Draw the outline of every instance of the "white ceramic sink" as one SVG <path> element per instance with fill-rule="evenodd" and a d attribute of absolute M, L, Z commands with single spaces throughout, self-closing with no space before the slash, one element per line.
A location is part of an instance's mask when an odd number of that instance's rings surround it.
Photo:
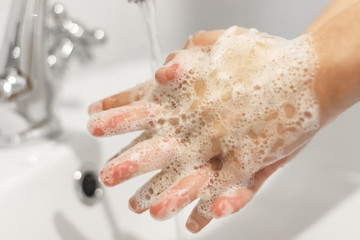
<path fill-rule="evenodd" d="M 22 146 L 0 150 L 0 239 L 147 239 L 152 236 L 156 239 L 175 239 L 175 224 L 174 220 L 166 222 L 155 222 L 146 215 L 140 217 L 128 210 L 127 200 L 140 184 L 146 180 L 140 178 L 113 189 L 107 189 L 99 202 L 90 206 L 83 203 L 78 196 L 78 184 L 74 179 L 74 173 L 78 170 L 92 170 L 97 174 L 103 162 L 127 143 L 132 137 L 128 135 L 110 139 L 98 140 L 89 135 L 86 130 L 87 118 L 87 106 L 91 101 L 115 92 L 111 89 L 123 89 L 136 83 L 134 79 L 145 79 L 145 75 L 150 74 L 146 71 L 148 64 L 140 63 L 120 67 L 117 71 L 109 70 L 84 76 L 80 79 L 74 78 L 68 80 L 63 90 L 63 95 L 58 105 L 58 113 L 64 129 L 62 136 L 51 141 L 40 141 Z"/>

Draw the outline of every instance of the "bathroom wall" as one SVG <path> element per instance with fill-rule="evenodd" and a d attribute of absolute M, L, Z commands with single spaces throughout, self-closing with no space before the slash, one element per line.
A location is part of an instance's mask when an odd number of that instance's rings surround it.
<path fill-rule="evenodd" d="M 293 38 L 302 32 L 306 27 L 331 0 L 254 0 L 250 1 L 240 0 L 157 0 L 157 15 L 161 45 L 165 55 L 175 49 L 181 48 L 191 33 L 201 30 L 206 30 L 226 28 L 232 25 L 238 25 L 257 28 L 262 31 L 289 38 Z M 88 67 L 72 67 L 72 71 L 87 71 L 97 66 L 102 68 L 122 62 L 135 60 L 140 58 L 149 57 L 149 46 L 145 27 L 140 10 L 136 4 L 129 4 L 127 0 L 110 0 L 100 1 L 78 0 L 60 0 L 67 8 L 69 14 L 90 27 L 102 27 L 108 34 L 108 43 L 104 46 L 95 49 L 96 60 Z M 12 0 L 0 0 L 0 42 L 2 42 L 3 35 L 10 4 Z M 58 2 L 51 0 L 50 3 Z"/>
<path fill-rule="evenodd" d="M 331 0 L 254 0 L 250 1 L 242 0 L 157 0 L 157 16 L 161 45 L 165 55 L 172 50 L 182 48 L 189 35 L 196 31 L 227 28 L 233 25 L 238 25 L 257 28 L 262 31 L 290 38 L 294 37 L 301 33 L 306 27 L 324 8 Z M 149 55 L 149 46 L 145 27 L 140 10 L 136 4 L 129 4 L 127 0 L 115 0 L 97 1 L 79 0 L 75 1 L 67 0 L 61 1 L 69 7 L 69 11 L 90 26 L 101 26 L 108 32 L 109 41 L 107 46 L 98 51 L 98 64 L 105 65 L 120 61 L 126 61 Z"/>

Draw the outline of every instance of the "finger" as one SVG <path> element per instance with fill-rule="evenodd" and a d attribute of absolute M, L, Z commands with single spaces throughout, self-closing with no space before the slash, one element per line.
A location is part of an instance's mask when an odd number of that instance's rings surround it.
<path fill-rule="evenodd" d="M 100 178 L 103 183 L 108 186 L 114 186 L 132 177 L 158 169 L 162 168 L 166 165 L 175 157 L 178 147 L 177 141 L 174 139 L 167 139 L 158 137 L 140 143 L 126 151 L 122 154 L 107 162 L 100 173 Z"/>
<path fill-rule="evenodd" d="M 213 217 L 217 218 L 224 217 L 228 215 L 232 214 L 238 211 L 249 202 L 252 198 L 254 194 L 254 193 L 253 189 L 247 188 L 243 188 L 245 189 L 240 189 L 234 190 L 225 193 L 215 201 L 211 208 L 211 212 L 213 216 Z"/>
<path fill-rule="evenodd" d="M 196 233 L 203 229 L 207 224 L 209 224 L 212 219 L 213 218 L 209 216 L 205 216 L 201 214 L 200 214 L 198 209 L 203 207 L 203 206 L 208 204 L 201 200 L 199 202 L 193 210 L 188 219 L 186 223 L 186 228 L 193 233 Z"/>
<path fill-rule="evenodd" d="M 116 158 L 120 156 L 122 153 L 126 152 L 126 151 L 139 143 L 149 139 L 152 138 L 153 135 L 151 131 L 144 131 L 142 134 L 137 137 L 129 144 L 123 148 L 117 153 L 107 161 L 107 162 L 111 161 Z"/>
<path fill-rule="evenodd" d="M 169 66 L 164 66 L 158 69 L 155 74 L 155 78 L 158 83 L 162 85 L 166 85 L 170 83 L 175 79 L 179 65 L 176 63 L 173 64 Z"/>
<path fill-rule="evenodd" d="M 251 187 L 255 190 L 257 191 L 261 186 L 275 171 L 281 167 L 286 163 L 292 159 L 304 149 L 307 144 L 306 142 L 305 144 L 300 147 L 291 153 L 287 156 L 268 166 L 258 171 L 255 175 L 254 179 L 254 183 Z"/>
<path fill-rule="evenodd" d="M 89 120 L 88 127 L 89 132 L 94 136 L 110 136 L 135 131 L 142 130 L 152 127 L 157 115 L 160 111 L 160 106 L 154 103 L 137 102 L 132 104 L 117 108 L 112 109 L 92 115 Z"/>
<path fill-rule="evenodd" d="M 95 102 L 89 106 L 88 111 L 89 115 L 93 115 L 93 114 L 113 108 L 115 108 L 123 106 L 131 103 L 132 102 L 141 100 L 145 96 L 147 91 L 152 87 L 152 81 L 148 81 L 148 82 L 143 83 L 131 89 L 114 95 L 103 99 L 99 101 Z"/>
<path fill-rule="evenodd" d="M 88 111 L 89 115 L 92 115 L 99 112 L 113 108 L 120 107 L 126 105 L 130 103 L 129 98 L 129 97 L 131 93 L 130 91 L 125 91 L 106 98 L 104 99 L 93 103 L 89 106 Z"/>
<path fill-rule="evenodd" d="M 192 47 L 199 46 L 210 46 L 214 44 L 217 40 L 223 33 L 225 31 L 221 30 L 213 30 L 215 31 L 211 31 L 205 32 L 206 31 L 200 32 L 198 32 L 192 35 L 186 44 L 184 48 L 185 49 Z M 167 58 L 164 64 L 165 65 L 176 57 L 176 53 L 171 53 Z M 191 45 L 190 43 L 191 40 Z"/>
<path fill-rule="evenodd" d="M 184 48 L 186 49 L 189 48 L 199 46 L 209 46 L 213 45 L 224 32 L 224 30 L 214 30 L 212 31 L 203 31 L 195 33 L 191 36 L 190 37 Z"/>
<path fill-rule="evenodd" d="M 214 44 L 217 40 L 224 32 L 223 30 L 213 30 L 215 31 L 199 32 L 192 35 L 187 43 L 184 48 L 187 49 L 192 47 L 201 46 L 210 46 Z M 175 63 L 168 66 L 164 66 L 158 69 L 155 74 L 155 78 L 158 83 L 162 85 L 165 85 L 170 83 L 175 79 L 179 65 Z M 165 62 L 165 64 L 169 63 L 171 61 L 176 57 L 176 53 L 171 53 L 168 57 Z"/>
<path fill-rule="evenodd" d="M 115 158 L 119 156 L 126 151 L 138 144 L 146 140 L 148 140 L 153 137 L 153 132 L 151 131 L 144 131 L 129 144 L 123 148 L 115 155 L 110 159 L 107 161 L 110 161 Z"/>
<path fill-rule="evenodd" d="M 176 53 L 172 53 L 170 54 L 169 54 L 164 63 L 165 66 L 168 62 L 169 62 L 173 60 L 176 56 Z"/>
<path fill-rule="evenodd" d="M 166 170 L 168 171 L 163 171 L 157 174 L 153 177 L 135 193 L 133 197 L 130 198 L 129 202 L 129 206 L 131 210 L 137 213 L 141 213 L 147 210 L 160 194 L 168 188 L 177 180 L 178 176 L 171 170 Z"/>
<path fill-rule="evenodd" d="M 254 181 L 253 185 L 245 188 L 235 189 L 230 189 L 224 193 L 215 201 L 211 207 L 211 213 L 215 218 L 219 218 L 227 216 L 236 212 L 243 208 L 247 203 L 249 203 L 255 194 L 262 185 L 275 171 L 290 158 L 286 157 L 262 169 L 256 173 L 254 177 Z"/>
<path fill-rule="evenodd" d="M 211 212 L 214 217 L 217 218 L 223 217 L 234 213 L 238 211 L 244 207 L 253 197 L 262 185 L 276 170 L 282 166 L 288 161 L 293 158 L 304 148 L 306 144 L 290 154 L 286 157 L 258 171 L 254 176 L 254 184 L 246 188 L 235 189 L 230 189 L 224 193 L 215 201 L 211 207 Z"/>
<path fill-rule="evenodd" d="M 162 194 L 159 197 L 150 207 L 150 213 L 155 219 L 162 220 L 168 219 L 174 215 L 179 211 L 196 199 L 199 192 L 209 179 L 209 172 L 208 168 L 203 168 L 181 179 L 173 186 Z"/>

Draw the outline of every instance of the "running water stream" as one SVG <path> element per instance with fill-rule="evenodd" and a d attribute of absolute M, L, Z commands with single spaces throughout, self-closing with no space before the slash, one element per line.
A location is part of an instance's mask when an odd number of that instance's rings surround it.
<path fill-rule="evenodd" d="M 157 69 L 162 65 L 164 61 L 161 50 L 159 41 L 158 32 L 156 21 L 156 13 L 155 0 L 140 0 L 139 4 L 147 26 L 147 30 L 150 43 L 151 51 L 151 66 L 152 74 L 154 75 Z M 181 229 L 182 229 L 178 214 L 175 218 L 175 222 L 176 236 L 179 240 L 185 238 L 184 233 Z"/>
<path fill-rule="evenodd" d="M 143 14 L 147 26 L 147 30 L 149 38 L 151 49 L 151 64 L 152 72 L 155 73 L 155 72 L 163 63 L 163 59 L 160 47 L 158 35 L 158 31 L 156 21 L 155 0 L 143 0 L 139 2 L 139 5 Z"/>

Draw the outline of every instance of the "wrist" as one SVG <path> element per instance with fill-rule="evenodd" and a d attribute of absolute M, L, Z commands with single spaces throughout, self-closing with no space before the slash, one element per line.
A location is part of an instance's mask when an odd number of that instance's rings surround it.
<path fill-rule="evenodd" d="M 318 57 L 318 69 L 315 76 L 315 94 L 319 101 L 321 121 L 322 125 L 330 121 L 338 115 L 360 100 L 360 25 L 357 23 L 360 22 L 360 17 L 356 16 L 360 14 L 360 4 L 355 7 L 344 11 L 333 18 L 312 34 L 313 38 L 313 45 Z"/>

